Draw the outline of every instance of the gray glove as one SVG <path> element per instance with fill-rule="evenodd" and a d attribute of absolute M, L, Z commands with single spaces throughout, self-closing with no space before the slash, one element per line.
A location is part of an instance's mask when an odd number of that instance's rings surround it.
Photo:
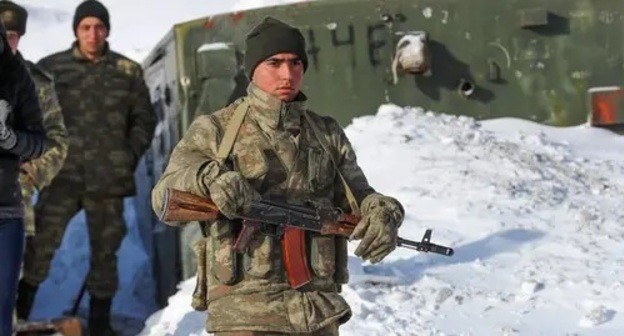
<path fill-rule="evenodd" d="M 243 214 L 250 210 L 251 201 L 262 199 L 260 195 L 247 181 L 239 172 L 225 172 L 213 180 L 209 187 L 210 197 L 217 206 L 222 214 L 231 219 L 235 218 L 237 214 Z"/>
<path fill-rule="evenodd" d="M 7 101 L 3 100 L 0 100 L 0 148 L 8 150 L 14 147 L 16 143 L 17 139 L 15 132 L 10 128 L 6 124 L 8 117 L 11 111 L 11 108 Z"/>
<path fill-rule="evenodd" d="M 351 235 L 350 239 L 362 239 L 355 252 L 355 254 L 365 260 L 369 260 L 372 264 L 380 261 L 396 248 L 399 227 L 403 221 L 404 211 L 401 205 L 396 199 L 375 193 L 366 197 L 362 202 L 361 210 L 362 212 L 362 218 Z"/>

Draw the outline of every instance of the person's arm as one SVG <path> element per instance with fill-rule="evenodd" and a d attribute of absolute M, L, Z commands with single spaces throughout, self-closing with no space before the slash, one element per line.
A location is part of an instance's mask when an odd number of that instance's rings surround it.
<path fill-rule="evenodd" d="M 162 208 L 164 192 L 168 187 L 190 192 L 199 196 L 208 197 L 209 193 L 208 187 L 215 178 L 227 170 L 220 166 L 216 160 L 217 147 L 220 137 L 220 131 L 216 124 L 210 116 L 199 116 L 191 125 L 188 130 L 172 151 L 167 167 L 152 191 L 152 206 L 155 213 L 159 216 Z"/>
<path fill-rule="evenodd" d="M 46 137 L 42 122 L 42 114 L 35 91 L 34 84 L 27 70 L 23 64 L 19 62 L 17 73 L 16 101 L 15 106 L 12 106 L 16 128 L 7 128 L 11 134 L 8 138 L 0 142 L 0 149 L 21 157 L 22 160 L 30 160 L 41 156 L 45 149 L 45 143 Z"/>
<path fill-rule="evenodd" d="M 337 153 L 331 155 L 334 155 L 338 169 L 347 182 L 356 199 L 358 207 L 364 199 L 364 198 L 371 194 L 375 193 L 375 189 L 371 187 L 364 173 L 358 164 L 356 155 L 349 140 L 341 127 L 335 120 L 327 118 L 327 125 L 330 135 L 328 139 L 332 148 L 336 149 Z M 337 173 L 334 182 L 334 188 L 335 192 L 334 203 L 345 210 L 351 211 L 346 195 L 343 183 L 339 175 Z"/>
<path fill-rule="evenodd" d="M 128 133 L 129 146 L 137 161 L 148 148 L 152 140 L 157 121 L 156 115 L 150 99 L 149 91 L 145 83 L 142 70 L 138 67 L 134 70 L 131 97 L 129 132 Z"/>
<path fill-rule="evenodd" d="M 363 172 L 357 163 L 356 155 L 349 141 L 341 127 L 333 119 L 330 126 L 334 148 L 338 148 L 338 168 L 343 175 L 353 193 L 360 208 L 362 218 L 351 235 L 351 239 L 362 239 L 354 253 L 364 259 L 375 263 L 380 261 L 396 248 L 396 243 L 398 235 L 398 229 L 402 223 L 405 210 L 398 200 L 375 191 L 369 184 Z M 346 202 L 346 196 L 339 176 L 335 186 L 337 201 Z"/>
<path fill-rule="evenodd" d="M 39 86 L 39 104 L 43 111 L 43 124 L 47 138 L 46 143 L 47 149 L 42 156 L 35 160 L 25 162 L 21 167 L 22 175 L 20 178 L 23 184 L 26 180 L 33 185 L 36 189 L 40 189 L 50 184 L 52 180 L 58 173 L 62 167 L 68 150 L 68 145 L 67 132 L 64 124 L 62 112 L 55 92 L 53 82 L 42 82 Z"/>
<path fill-rule="evenodd" d="M 260 194 L 254 189 L 240 172 L 233 170 L 216 160 L 219 145 L 223 133 L 214 115 L 198 117 L 191 125 L 181 141 L 177 144 L 173 151 L 166 169 L 162 176 L 152 191 L 152 206 L 155 213 L 160 217 L 162 211 L 164 195 L 167 187 L 189 192 L 196 195 L 210 198 L 216 205 L 221 213 L 229 218 L 233 218 L 238 214 L 248 212 L 252 201 L 261 199 Z"/>

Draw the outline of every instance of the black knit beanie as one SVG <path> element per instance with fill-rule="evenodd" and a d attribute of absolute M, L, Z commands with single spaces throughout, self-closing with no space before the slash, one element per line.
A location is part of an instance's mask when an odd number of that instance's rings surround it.
<path fill-rule="evenodd" d="M 19 32 L 17 33 L 22 37 L 26 32 L 26 25 L 28 14 L 26 9 L 10 1 L 0 1 L 0 17 L 4 23 L 6 30 Z"/>
<path fill-rule="evenodd" d="M 73 20 L 73 28 L 74 34 L 76 34 L 76 30 L 79 24 L 84 18 L 89 17 L 95 17 L 101 20 L 104 25 L 110 34 L 110 25 L 109 14 L 107 8 L 103 4 L 98 1 L 94 0 L 86 0 L 79 5 L 76 9 Z"/>
<path fill-rule="evenodd" d="M 245 64 L 245 71 L 248 78 L 251 79 L 254 70 L 258 64 L 269 57 L 279 53 L 291 53 L 297 55 L 303 63 L 305 73 L 308 63 L 304 38 L 299 29 L 293 27 L 283 22 L 271 17 L 266 17 L 262 22 L 253 28 L 247 36 L 246 41 Z"/>

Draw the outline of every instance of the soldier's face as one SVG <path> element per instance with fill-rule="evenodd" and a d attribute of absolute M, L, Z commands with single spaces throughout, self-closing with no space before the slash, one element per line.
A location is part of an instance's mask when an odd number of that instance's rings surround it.
<path fill-rule="evenodd" d="M 302 82 L 304 70 L 303 62 L 297 55 L 290 53 L 279 53 L 268 58 L 261 62 L 254 70 L 252 77 L 252 82 L 262 90 L 279 99 L 286 102 L 291 101 L 296 97 L 300 90 Z"/>
<path fill-rule="evenodd" d="M 76 35 L 81 52 L 87 56 L 99 55 L 103 50 L 108 33 L 106 27 L 102 21 L 95 17 L 86 17 L 80 21 L 76 29 Z"/>
<path fill-rule="evenodd" d="M 7 37 L 8 43 L 11 49 L 14 54 L 17 52 L 20 36 L 18 32 L 9 30 L 8 32 L 7 30 Z"/>

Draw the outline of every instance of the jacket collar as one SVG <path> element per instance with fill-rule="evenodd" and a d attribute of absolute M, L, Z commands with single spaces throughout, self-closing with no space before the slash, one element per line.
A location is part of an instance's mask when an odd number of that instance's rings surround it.
<path fill-rule="evenodd" d="M 250 83 L 247 89 L 247 93 L 248 101 L 251 107 L 250 114 L 260 125 L 265 126 L 272 130 L 280 129 L 287 130 L 294 134 L 299 133 L 302 114 L 306 107 L 307 98 L 301 91 L 292 102 L 284 102 L 260 89 L 255 84 Z"/>
<path fill-rule="evenodd" d="M 78 61 L 91 62 L 91 60 L 87 59 L 84 55 L 80 50 L 78 46 L 78 41 L 74 41 L 72 44 L 71 48 L 72 52 L 72 56 Z M 108 42 L 105 42 L 105 43 L 102 55 L 97 59 L 93 63 L 98 63 L 106 60 L 109 54 L 109 46 Z"/>

